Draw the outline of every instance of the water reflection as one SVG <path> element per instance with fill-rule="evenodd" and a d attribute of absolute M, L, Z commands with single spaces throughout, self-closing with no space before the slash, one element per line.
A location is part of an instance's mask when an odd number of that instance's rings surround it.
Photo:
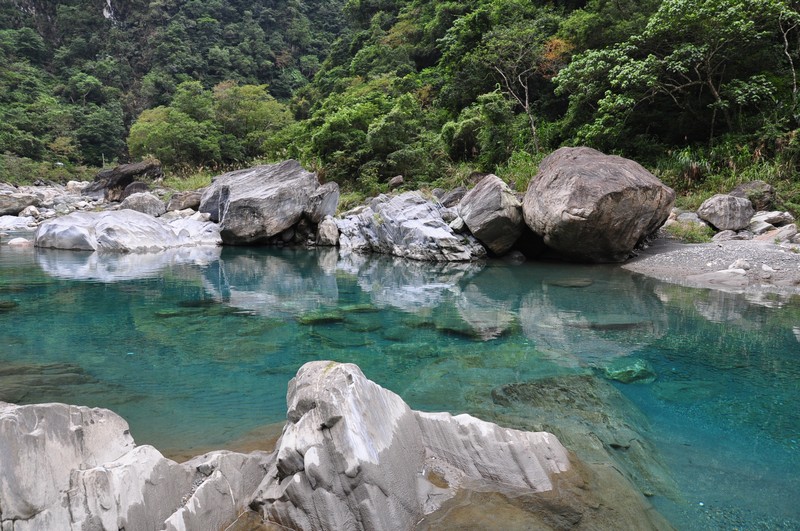
<path fill-rule="evenodd" d="M 203 266 L 220 260 L 221 247 L 214 246 L 203 246 L 201 247 L 184 247 L 168 249 L 157 253 L 105 253 L 37 248 L 35 254 L 37 263 L 45 273 L 55 278 L 70 280 L 82 280 L 109 283 L 155 277 L 160 276 L 164 271 L 181 266 Z"/>
<path fill-rule="evenodd" d="M 335 305 L 339 298 L 338 287 L 334 269 L 335 251 L 331 249 L 312 251 L 287 250 L 279 253 L 262 251 L 258 249 L 237 249 L 225 248 L 219 259 L 205 268 L 202 273 L 202 283 L 210 295 L 228 305 L 264 316 L 273 317 L 284 315 L 292 316 L 318 308 L 323 305 Z"/>

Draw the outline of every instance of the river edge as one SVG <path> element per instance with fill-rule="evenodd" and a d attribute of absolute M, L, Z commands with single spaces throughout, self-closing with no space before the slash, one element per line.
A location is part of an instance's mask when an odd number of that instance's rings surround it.
<path fill-rule="evenodd" d="M 658 237 L 645 248 L 638 251 L 637 255 L 619 266 L 623 269 L 663 281 L 687 287 L 713 289 L 759 297 L 774 295 L 790 297 L 800 295 L 800 245 L 791 245 L 751 240 L 738 240 L 696 244 L 686 243 L 666 237 Z"/>

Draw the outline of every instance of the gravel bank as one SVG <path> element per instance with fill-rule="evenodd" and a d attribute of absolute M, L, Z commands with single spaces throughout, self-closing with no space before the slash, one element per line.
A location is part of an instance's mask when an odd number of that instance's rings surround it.
<path fill-rule="evenodd" d="M 800 295 L 800 245 L 781 245 L 760 241 L 729 241 L 700 244 L 685 244 L 666 238 L 659 238 L 622 267 L 628 270 L 669 282 L 694 287 L 711 288 L 740 292 L 765 292 Z"/>

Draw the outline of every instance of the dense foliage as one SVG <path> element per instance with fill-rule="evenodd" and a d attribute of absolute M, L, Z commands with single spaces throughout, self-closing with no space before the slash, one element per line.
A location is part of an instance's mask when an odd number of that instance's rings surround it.
<path fill-rule="evenodd" d="M 390 177 L 401 173 L 411 185 L 452 183 L 474 171 L 493 171 L 522 187 L 543 155 L 561 145 L 585 144 L 640 160 L 686 194 L 709 191 L 759 177 L 779 186 L 789 207 L 800 201 L 796 193 L 800 158 L 798 80 L 800 61 L 800 3 L 795 0 L 344 0 L 329 2 L 314 0 L 265 1 L 239 0 L 64 0 L 53 2 L 16 0 L 0 8 L 0 153 L 42 161 L 93 164 L 153 154 L 170 167 L 243 165 L 258 159 L 299 158 L 326 177 L 369 194 L 381 190 Z"/>

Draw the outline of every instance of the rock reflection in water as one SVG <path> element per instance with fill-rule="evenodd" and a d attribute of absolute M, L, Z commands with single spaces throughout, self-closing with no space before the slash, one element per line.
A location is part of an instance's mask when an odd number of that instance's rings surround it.
<path fill-rule="evenodd" d="M 652 284 L 643 278 L 624 274 L 609 268 L 603 281 L 598 281 L 579 288 L 559 282 L 555 273 L 549 273 L 543 281 L 540 289 L 532 289 L 522 297 L 519 313 L 523 333 L 535 343 L 538 349 L 551 354 L 552 359 L 569 366 L 576 366 L 601 364 L 608 359 L 629 355 L 654 342 L 665 334 L 668 327 L 666 311 L 659 299 L 653 291 Z"/>
<path fill-rule="evenodd" d="M 273 317 L 284 315 L 291 316 L 316 309 L 325 305 L 336 305 L 339 295 L 335 272 L 330 266 L 337 253 L 333 249 L 282 251 L 255 249 L 231 249 L 225 248 L 219 260 L 203 271 L 203 285 L 208 292 L 228 305 L 264 316 Z"/>
<path fill-rule="evenodd" d="M 201 246 L 199 247 L 179 247 L 152 253 L 107 253 L 36 248 L 36 261 L 44 272 L 53 277 L 70 280 L 86 280 L 106 283 L 158 277 L 166 270 L 182 266 L 202 266 L 218 261 L 222 248 L 215 246 Z"/>

